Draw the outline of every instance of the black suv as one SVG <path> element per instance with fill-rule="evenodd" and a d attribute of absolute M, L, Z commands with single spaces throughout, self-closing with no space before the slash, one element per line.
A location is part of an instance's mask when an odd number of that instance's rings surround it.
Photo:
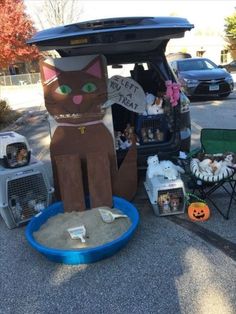
<path fill-rule="evenodd" d="M 184 36 L 185 31 L 193 29 L 193 25 L 183 18 L 169 17 L 128 17 L 126 18 L 113 18 L 83 22 L 49 29 L 38 32 L 28 43 L 37 45 L 41 51 L 54 50 L 62 57 L 93 55 L 102 55 L 106 58 L 109 77 L 115 74 L 132 78 L 140 84 L 145 92 L 156 96 L 165 94 L 167 81 L 175 82 L 175 77 L 166 60 L 165 51 L 168 41 L 172 38 L 179 38 Z M 128 125 L 132 125 L 139 139 L 138 152 L 138 167 L 146 167 L 146 161 L 148 156 L 156 154 L 162 159 L 169 158 L 173 155 L 178 155 L 180 150 L 185 151 L 190 150 L 191 128 L 188 98 L 181 92 L 177 106 L 173 107 L 163 101 L 163 110 L 161 114 L 144 116 L 117 105 L 112 105 L 112 116 L 114 132 L 123 132 Z M 153 134 L 157 130 L 161 132 L 161 137 L 142 139 L 142 131 L 149 131 Z M 117 149 L 118 164 L 123 159 L 126 153 L 124 149 Z"/>

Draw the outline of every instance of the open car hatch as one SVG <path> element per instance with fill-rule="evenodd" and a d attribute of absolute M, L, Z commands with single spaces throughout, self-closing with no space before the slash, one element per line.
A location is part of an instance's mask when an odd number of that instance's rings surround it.
<path fill-rule="evenodd" d="M 103 54 L 112 54 L 112 51 L 122 51 L 122 53 L 132 53 L 132 51 L 154 51 L 163 41 L 167 41 L 172 38 L 179 38 L 184 36 L 184 32 L 193 28 L 193 25 L 189 23 L 187 19 L 174 17 L 123 17 L 125 18 L 104 19 L 67 25 L 53 28 L 36 33 L 34 37 L 27 42 L 30 44 L 36 44 L 40 50 L 57 50 L 65 52 L 75 50 L 77 54 L 100 54 L 102 49 Z M 73 53 L 68 54 L 73 55 Z"/>

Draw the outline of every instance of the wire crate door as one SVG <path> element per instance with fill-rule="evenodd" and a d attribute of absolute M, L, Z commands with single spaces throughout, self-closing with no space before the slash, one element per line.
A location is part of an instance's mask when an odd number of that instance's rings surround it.
<path fill-rule="evenodd" d="M 175 214 L 184 213 L 185 209 L 184 191 L 183 188 L 173 188 L 175 189 L 171 189 L 159 190 L 157 194 L 157 202 L 159 211 L 159 215 L 171 215 Z"/>
<path fill-rule="evenodd" d="M 25 221 L 27 221 L 33 216 L 42 210 L 48 205 L 49 201 L 49 195 L 47 187 L 42 173 L 35 173 L 30 175 L 22 176 L 17 178 L 11 179 L 7 181 L 7 195 L 9 207 L 16 224 L 17 225 Z"/>
<path fill-rule="evenodd" d="M 167 137 L 167 129 L 168 131 L 167 122 L 165 117 L 162 113 L 158 115 L 154 115 L 144 116 L 142 115 L 138 116 L 136 131 L 138 136 L 139 136 L 140 142 L 142 144 L 149 144 L 166 141 Z"/>

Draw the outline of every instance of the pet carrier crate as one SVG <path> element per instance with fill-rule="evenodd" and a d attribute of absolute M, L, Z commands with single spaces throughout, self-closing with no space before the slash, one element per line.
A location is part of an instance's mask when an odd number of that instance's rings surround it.
<path fill-rule="evenodd" d="M 175 180 L 170 180 L 162 176 L 155 176 L 150 179 L 147 175 L 144 183 L 148 196 L 153 208 L 155 215 L 160 216 L 172 215 L 177 214 L 181 214 L 185 212 L 185 189 L 183 181 L 179 177 Z"/>
<path fill-rule="evenodd" d="M 15 168 L 24 166 L 28 164 L 30 160 L 30 157 L 31 153 L 29 145 L 25 137 L 15 132 L 11 131 L 7 132 L 1 132 L 0 135 L 0 163 L 3 167 L 10 168 Z"/>
<path fill-rule="evenodd" d="M 50 185 L 44 163 L 33 158 L 27 166 L 20 168 L 10 169 L 0 166 L 0 213 L 2 217 L 9 229 L 17 227 L 30 220 L 35 215 L 41 211 L 51 203 L 52 195 L 54 190 Z"/>
<path fill-rule="evenodd" d="M 166 118 L 164 114 L 159 114 L 155 115 L 140 115 L 137 117 L 136 128 L 136 132 L 139 138 L 140 142 L 140 144 L 150 144 L 154 143 L 163 142 L 167 140 L 168 132 L 168 124 Z"/>

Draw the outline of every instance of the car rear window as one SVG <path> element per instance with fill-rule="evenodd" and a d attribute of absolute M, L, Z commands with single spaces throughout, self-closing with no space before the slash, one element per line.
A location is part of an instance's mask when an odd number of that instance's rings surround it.
<path fill-rule="evenodd" d="M 181 62 L 179 62 L 179 71 L 183 71 L 200 70 L 207 70 L 215 68 L 214 64 L 210 62 L 207 60 L 190 60 Z"/>
<path fill-rule="evenodd" d="M 108 78 L 110 78 L 115 75 L 119 75 L 125 77 L 129 77 L 131 76 L 131 72 L 134 68 L 135 64 L 134 63 L 130 63 L 128 64 L 116 64 L 107 66 L 108 76 Z M 138 65 L 142 65 L 144 69 L 144 70 L 148 70 L 148 68 L 147 63 L 141 63 Z"/>

